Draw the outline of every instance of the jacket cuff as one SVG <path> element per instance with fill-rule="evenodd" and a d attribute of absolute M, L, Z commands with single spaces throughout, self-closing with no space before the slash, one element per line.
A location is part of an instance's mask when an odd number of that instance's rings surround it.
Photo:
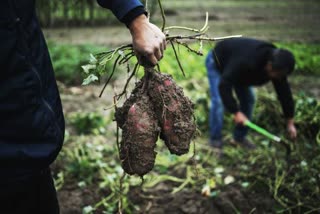
<path fill-rule="evenodd" d="M 103 7 L 110 9 L 117 18 L 118 20 L 122 20 L 130 11 L 137 7 L 143 7 L 143 4 L 138 0 L 97 0 L 99 4 Z"/>
<path fill-rule="evenodd" d="M 228 109 L 226 109 L 230 112 L 228 113 L 234 114 L 240 111 L 241 110 L 237 107 L 234 108 Z"/>
<path fill-rule="evenodd" d="M 145 14 L 147 17 L 147 12 L 145 10 L 143 6 L 139 6 L 135 8 L 128 12 L 120 21 L 124 23 L 128 27 L 133 20 L 139 16 L 143 14 Z"/>

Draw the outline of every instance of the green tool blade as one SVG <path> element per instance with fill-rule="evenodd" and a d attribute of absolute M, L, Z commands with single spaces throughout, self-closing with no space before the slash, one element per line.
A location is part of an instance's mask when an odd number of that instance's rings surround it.
<path fill-rule="evenodd" d="M 245 125 L 261 134 L 267 137 L 272 140 L 277 141 L 275 142 L 279 142 L 281 141 L 281 137 L 280 139 L 279 137 L 272 134 L 266 130 L 260 127 L 248 120 L 246 121 L 245 121 L 244 125 Z"/>

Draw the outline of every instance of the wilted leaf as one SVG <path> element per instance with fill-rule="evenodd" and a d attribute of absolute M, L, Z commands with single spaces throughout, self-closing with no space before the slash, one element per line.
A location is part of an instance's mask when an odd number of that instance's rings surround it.
<path fill-rule="evenodd" d="M 85 65 L 81 66 L 83 70 L 86 74 L 89 74 L 90 72 L 90 70 L 96 69 L 96 65 L 90 64 Z"/>
<path fill-rule="evenodd" d="M 96 75 L 92 74 L 91 74 L 86 78 L 84 79 L 82 85 L 86 85 L 90 84 L 90 83 L 98 80 L 98 77 Z"/>

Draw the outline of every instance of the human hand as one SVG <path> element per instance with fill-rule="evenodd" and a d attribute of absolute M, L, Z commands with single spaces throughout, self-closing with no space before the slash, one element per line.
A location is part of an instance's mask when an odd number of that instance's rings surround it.
<path fill-rule="evenodd" d="M 130 32 L 132 36 L 132 42 L 135 53 L 139 63 L 144 66 L 152 67 L 156 65 L 161 58 L 163 57 L 163 53 L 166 48 L 166 38 L 164 33 L 155 25 L 149 22 L 148 18 L 144 14 L 139 16 L 131 22 L 129 26 Z"/>
<path fill-rule="evenodd" d="M 294 126 L 294 121 L 293 119 L 289 119 L 287 122 L 287 129 L 289 136 L 292 140 L 296 139 L 297 135 L 297 131 L 295 125 Z"/>
<path fill-rule="evenodd" d="M 248 119 L 242 112 L 239 111 L 235 113 L 234 116 L 234 120 L 236 124 L 244 125 L 245 121 L 249 120 Z"/>

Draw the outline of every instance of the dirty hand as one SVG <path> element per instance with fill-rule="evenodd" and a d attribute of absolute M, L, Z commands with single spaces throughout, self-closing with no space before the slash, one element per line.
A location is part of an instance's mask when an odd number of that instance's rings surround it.
<path fill-rule="evenodd" d="M 297 132 L 296 128 L 294 124 L 294 120 L 293 119 L 289 119 L 287 122 L 287 130 L 290 138 L 294 140 L 294 138 L 295 140 L 297 136 Z"/>
<path fill-rule="evenodd" d="M 163 57 L 163 53 L 166 48 L 166 39 L 164 34 L 158 27 L 153 24 L 149 22 L 148 18 L 143 14 L 134 19 L 129 26 L 130 32 L 132 36 L 132 40 L 133 48 L 137 57 L 140 65 L 152 67 L 155 66 L 158 62 Z"/>
<path fill-rule="evenodd" d="M 245 121 L 249 120 L 248 119 L 242 112 L 239 111 L 235 113 L 234 116 L 234 120 L 236 124 L 244 125 Z"/>

